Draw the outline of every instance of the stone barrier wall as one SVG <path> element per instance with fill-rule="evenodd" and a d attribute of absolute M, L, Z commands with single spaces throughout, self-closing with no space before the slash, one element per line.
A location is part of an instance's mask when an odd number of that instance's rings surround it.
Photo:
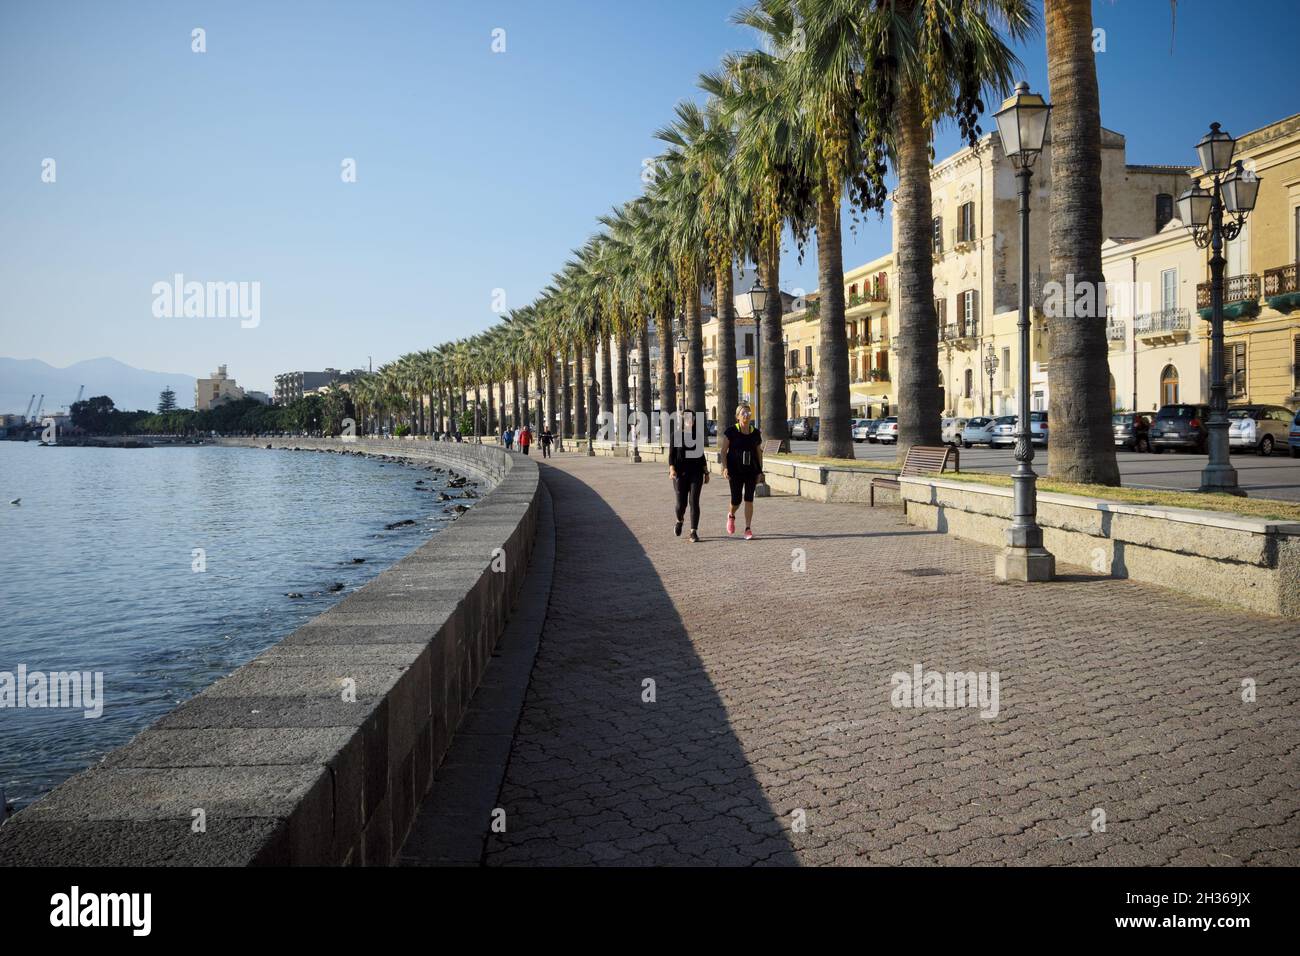
<path fill-rule="evenodd" d="M 472 508 L 402 560 L 244 666 L 183 704 L 96 766 L 73 777 L 0 826 L 0 865 L 386 865 L 393 862 L 484 671 L 524 580 L 536 529 L 540 489 L 536 462 L 489 445 L 402 440 L 240 439 L 226 444 L 396 455 L 472 473 L 492 487 Z"/>
<path fill-rule="evenodd" d="M 1124 578 L 1130 578 L 1256 612 L 1300 619 L 1300 523 L 1257 519 L 1221 512 L 1131 504 L 1039 491 L 1036 517 L 1043 530 L 1045 547 L 1061 562 Z M 1013 509 L 1012 488 L 952 481 L 939 478 L 907 478 L 900 481 L 909 523 L 998 547 L 1004 547 Z"/>

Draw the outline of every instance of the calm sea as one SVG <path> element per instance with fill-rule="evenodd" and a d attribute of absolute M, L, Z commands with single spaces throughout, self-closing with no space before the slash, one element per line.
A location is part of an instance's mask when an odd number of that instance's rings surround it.
<path fill-rule="evenodd" d="M 417 490 L 416 479 L 441 491 L 446 478 L 416 467 L 332 454 L 198 446 L 122 449 L 54 447 L 0 440 L 0 670 L 103 672 L 103 715 L 87 719 L 81 709 L 0 709 L 0 786 L 18 809 L 123 743 L 169 710 L 243 664 L 408 553 L 450 519 L 436 493 Z M 417 524 L 386 531 L 385 525 L 410 518 Z"/>

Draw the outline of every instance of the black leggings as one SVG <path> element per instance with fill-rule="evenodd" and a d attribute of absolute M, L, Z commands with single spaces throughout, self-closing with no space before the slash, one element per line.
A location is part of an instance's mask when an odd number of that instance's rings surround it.
<path fill-rule="evenodd" d="M 728 474 L 731 494 L 731 503 L 733 508 L 740 505 L 743 496 L 744 501 L 752 502 L 757 482 L 758 472 L 752 471 L 745 473 L 739 473 L 734 470 L 729 470 Z"/>
<path fill-rule="evenodd" d="M 676 517 L 678 521 L 683 520 L 687 505 L 688 495 L 691 509 L 691 530 L 697 530 L 700 516 L 700 507 L 699 502 L 703 484 L 703 475 L 688 480 L 682 476 L 673 480 L 676 494 Z"/>

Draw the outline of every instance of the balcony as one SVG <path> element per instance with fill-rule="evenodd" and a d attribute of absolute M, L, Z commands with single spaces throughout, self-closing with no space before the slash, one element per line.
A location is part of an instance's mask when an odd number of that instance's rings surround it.
<path fill-rule="evenodd" d="M 954 324 L 945 325 L 941 330 L 941 340 L 963 350 L 976 347 L 978 343 L 978 327 L 976 323 L 964 324 Z"/>
<path fill-rule="evenodd" d="M 704 348 L 702 351 L 702 356 L 705 360 L 714 358 L 716 350 L 713 348 Z"/>
<path fill-rule="evenodd" d="M 1149 344 L 1174 344 L 1186 341 L 1190 334 L 1190 317 L 1187 309 L 1169 309 L 1158 312 L 1139 315 L 1134 320 L 1134 336 Z"/>
<path fill-rule="evenodd" d="M 1252 318 L 1260 312 L 1260 277 L 1255 274 L 1243 274 L 1224 278 L 1223 310 L 1225 319 Z M 1210 320 L 1212 316 L 1211 293 L 1211 282 L 1204 282 L 1197 285 L 1197 308 L 1202 319 Z"/>
<path fill-rule="evenodd" d="M 878 287 L 861 293 L 850 294 L 845 298 L 846 310 L 865 305 L 880 305 L 889 303 L 888 287 L 882 284 Z"/>
<path fill-rule="evenodd" d="M 1292 263 L 1281 267 L 1265 270 L 1263 278 L 1263 294 L 1269 307 L 1279 312 L 1286 313 L 1300 307 L 1300 289 L 1298 289 L 1297 264 Z"/>
<path fill-rule="evenodd" d="M 1116 342 L 1123 343 L 1126 337 L 1126 324 L 1120 320 L 1113 322 L 1108 322 L 1106 326 L 1106 337 L 1109 342 L 1114 343 Z"/>

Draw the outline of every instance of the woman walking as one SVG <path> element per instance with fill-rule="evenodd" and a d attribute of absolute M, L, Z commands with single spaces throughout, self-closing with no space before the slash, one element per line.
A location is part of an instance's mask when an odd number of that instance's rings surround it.
<path fill-rule="evenodd" d="M 730 483 L 731 501 L 726 523 L 727 534 L 735 534 L 735 513 L 743 498 L 745 522 L 744 534 L 745 540 L 752 540 L 754 536 L 751 527 L 752 521 L 754 489 L 763 476 L 762 463 L 761 433 L 752 420 L 752 410 L 747 403 L 741 403 L 736 410 L 737 423 L 725 430 L 720 446 L 720 454 L 723 464 L 723 475 Z"/>
<path fill-rule="evenodd" d="M 689 540 L 693 543 L 699 543 L 698 528 L 700 513 L 699 500 L 703 485 L 709 482 L 709 472 L 702 448 L 693 446 L 689 451 L 681 439 L 671 443 L 669 453 L 669 474 L 673 481 L 676 495 L 676 513 L 675 534 L 681 536 L 685 513 L 689 500 L 691 525 Z M 686 409 L 681 415 L 681 433 L 678 438 L 688 434 L 694 435 L 695 412 Z"/>
<path fill-rule="evenodd" d="M 531 426 L 525 423 L 520 431 L 518 438 L 521 451 L 526 455 L 529 455 L 529 451 L 532 441 Z"/>

